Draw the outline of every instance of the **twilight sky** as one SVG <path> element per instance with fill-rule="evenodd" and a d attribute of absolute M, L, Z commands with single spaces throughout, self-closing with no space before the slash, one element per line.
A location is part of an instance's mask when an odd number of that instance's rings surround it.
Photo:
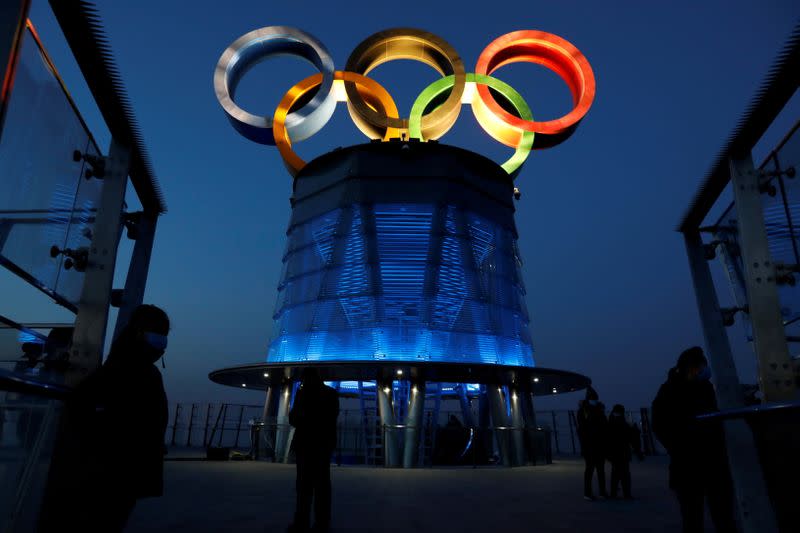
<path fill-rule="evenodd" d="M 212 87 L 212 72 L 221 52 L 238 36 L 264 25 L 292 25 L 314 34 L 328 47 L 340 69 L 355 45 L 376 30 L 409 25 L 439 34 L 459 51 L 469 72 L 481 51 L 495 37 L 517 29 L 536 29 L 558 34 L 575 44 L 589 59 L 597 79 L 597 100 L 575 135 L 560 147 L 533 154 L 517 181 L 523 195 L 516 214 L 537 365 L 577 371 L 589 375 L 607 404 L 648 405 L 680 350 L 703 341 L 681 238 L 674 228 L 700 181 L 749 102 L 800 15 L 800 4 L 791 1 L 551 2 L 528 1 L 474 2 L 404 1 L 268 2 L 156 1 L 118 2 L 106 0 L 97 3 L 170 210 L 159 223 L 146 301 L 164 307 L 174 321 L 164 378 L 172 401 L 262 401 L 257 393 L 224 388 L 207 381 L 209 370 L 264 359 L 284 246 L 291 182 L 275 149 L 251 143 L 234 132 L 217 104 Z M 285 90 L 315 70 L 298 60 L 282 56 L 259 65 L 243 79 L 236 101 L 252 112 L 271 114 Z M 557 118 L 572 106 L 567 89 L 556 75 L 536 65 L 513 64 L 495 73 L 525 96 L 537 119 Z M 102 148 L 110 140 L 45 1 L 35 0 L 31 16 Z M 416 94 L 439 75 L 423 64 L 404 61 L 381 65 L 372 75 L 390 91 L 406 115 Z M 4 298 L 0 312 L 22 321 L 67 320 L 70 315 L 2 274 L 0 281 L 12 298 Z M 306 158 L 364 140 L 341 106 L 328 126 L 297 150 Z M 440 141 L 471 149 L 502 162 L 510 152 L 483 134 L 466 108 L 456 126 Z M 781 138 L 800 111 L 796 97 L 753 154 L 757 162 Z M 730 329 L 742 381 L 754 382 L 755 366 L 740 323 Z M 541 400 L 541 407 L 572 406 L 576 399 L 570 396 Z M 123 242 L 117 287 L 123 282 L 131 243 Z M 728 289 L 718 275 L 721 297 L 728 300 Z"/>

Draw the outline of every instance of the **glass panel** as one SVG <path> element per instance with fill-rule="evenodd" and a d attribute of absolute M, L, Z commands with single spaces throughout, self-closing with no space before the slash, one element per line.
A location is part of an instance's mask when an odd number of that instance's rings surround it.
<path fill-rule="evenodd" d="M 95 155 L 97 151 L 85 126 L 53 70 L 30 31 L 26 31 L 22 44 L 19 64 L 0 143 L 0 263 L 17 271 L 48 292 L 57 292 L 63 256 L 52 258 L 49 251 L 53 245 L 63 249 L 84 241 L 79 235 L 87 230 L 86 206 L 95 205 L 103 182 L 83 179 L 84 163 L 73 159 L 73 151 L 86 152 L 88 146 Z M 80 275 L 73 272 L 64 277 L 63 285 L 69 301 L 76 302 Z"/>
<path fill-rule="evenodd" d="M 79 180 L 70 222 L 65 243 L 65 248 L 74 249 L 88 248 L 91 243 L 95 218 L 101 197 L 103 181 L 96 179 L 84 179 Z M 57 294 L 76 304 L 79 300 L 85 274 L 72 267 L 72 269 L 60 269 L 55 288 Z M 87 148 L 87 153 L 93 156 L 101 156 L 91 141 Z"/>
<path fill-rule="evenodd" d="M 27 394 L 19 394 L 0 390 L 0 446 L 3 452 L 0 456 L 0 530 L 31 531 L 35 530 L 37 515 L 44 490 L 50 460 L 53 450 L 57 416 L 62 406 L 62 402 Z"/>
<path fill-rule="evenodd" d="M 785 174 L 771 180 L 772 189 L 768 192 L 775 195 L 766 194 L 762 195 L 764 203 L 764 215 L 772 258 L 774 262 L 789 265 L 800 264 L 798 254 L 800 231 L 800 185 L 798 177 L 788 178 Z M 766 172 L 781 172 L 793 166 L 796 170 L 800 162 L 800 135 L 796 129 L 794 134 L 782 145 L 764 168 Z M 796 285 L 791 283 L 783 283 L 778 286 L 782 312 L 785 322 L 794 325 L 800 318 L 800 291 Z M 784 281 L 797 282 L 798 274 L 787 274 Z M 786 335 L 796 335 L 797 327 L 790 327 Z"/>

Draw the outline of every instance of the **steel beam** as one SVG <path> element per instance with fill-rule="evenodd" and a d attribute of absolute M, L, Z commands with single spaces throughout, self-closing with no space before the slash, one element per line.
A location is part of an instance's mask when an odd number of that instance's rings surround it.
<path fill-rule="evenodd" d="M 736 368 L 714 285 L 709 265 L 704 252 L 700 232 L 684 233 L 685 244 L 699 312 L 710 366 L 713 372 L 719 406 L 723 409 L 739 407 L 743 405 L 743 396 Z"/>
<path fill-rule="evenodd" d="M 710 365 L 714 374 L 718 403 L 721 408 L 732 408 L 742 406 L 743 401 L 741 389 L 710 269 L 704 253 L 702 240 L 699 231 L 684 233 L 686 248 Z M 734 483 L 737 502 L 737 509 L 744 533 L 777 533 L 775 518 L 768 495 L 752 433 L 743 420 L 732 420 L 725 423 L 725 433 L 730 469 Z"/>
<path fill-rule="evenodd" d="M 474 418 L 469 398 L 468 398 L 465 384 L 458 384 L 456 390 L 461 408 L 463 420 L 466 427 L 472 428 L 476 427 Z"/>
<path fill-rule="evenodd" d="M 265 400 L 263 409 L 262 414 L 262 422 L 266 424 L 268 421 L 270 416 L 270 412 L 274 403 L 274 386 L 267 386 L 265 393 Z"/>
<path fill-rule="evenodd" d="M 406 420 L 405 439 L 403 457 L 403 468 L 412 468 L 417 466 L 419 458 L 419 451 L 422 422 L 426 392 L 426 382 L 421 380 L 413 384 L 409 394 L 409 402 Z"/>
<path fill-rule="evenodd" d="M 384 438 L 384 464 L 388 467 L 395 467 L 400 465 L 400 460 L 398 440 L 396 437 L 395 419 L 392 398 L 392 384 L 389 380 L 388 382 L 378 382 L 376 388 L 376 393 L 378 401 L 378 406 Z"/>
<path fill-rule="evenodd" d="M 137 235 L 130 263 L 123 293 L 122 301 L 115 325 L 114 337 L 115 339 L 128 322 L 134 309 L 143 303 L 144 296 L 158 217 L 158 213 L 145 211 L 141 215 L 136 227 Z"/>
<path fill-rule="evenodd" d="M 513 447 L 513 460 L 515 466 L 524 466 L 527 462 L 527 456 L 524 441 L 525 424 L 523 415 L 522 400 L 517 388 L 513 387 L 509 387 L 511 419 L 511 430 L 513 438 L 511 440 Z"/>
<path fill-rule="evenodd" d="M 487 394 L 492 416 L 492 424 L 503 464 L 507 466 L 512 466 L 511 441 L 510 436 L 508 433 L 510 425 L 508 420 L 504 396 L 501 388 L 493 385 L 487 385 Z"/>
<path fill-rule="evenodd" d="M 750 319 L 752 324 L 754 344 L 758 365 L 760 386 L 765 401 L 789 401 L 797 398 L 798 392 L 794 371 L 786 340 L 777 287 L 775 265 L 771 257 L 764 219 L 760 186 L 760 172 L 753 167 L 752 158 L 748 157 L 730 161 L 730 175 L 735 197 L 742 257 L 744 265 Z"/>
<path fill-rule="evenodd" d="M 527 444 L 526 451 L 528 455 L 528 460 L 530 464 L 537 464 L 537 444 L 538 440 L 536 416 L 533 399 L 532 391 L 529 389 L 522 388 L 520 392 L 520 400 L 525 429 L 524 429 Z"/>
<path fill-rule="evenodd" d="M 278 401 L 278 410 L 276 420 L 277 425 L 276 432 L 275 455 L 275 461 L 284 463 L 288 462 L 290 434 L 289 416 L 293 384 L 289 381 L 281 385 Z"/>
<path fill-rule="evenodd" d="M 75 325 L 69 369 L 65 375 L 66 385 L 75 386 L 102 363 L 108 317 L 124 204 L 130 158 L 130 149 L 113 139 L 107 160 L 101 199 L 94 226 L 87 267 L 85 272 Z"/>

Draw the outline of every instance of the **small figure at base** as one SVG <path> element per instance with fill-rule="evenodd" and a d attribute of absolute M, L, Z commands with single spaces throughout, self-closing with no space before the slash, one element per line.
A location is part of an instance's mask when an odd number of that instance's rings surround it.
<path fill-rule="evenodd" d="M 630 463 L 632 458 L 633 439 L 635 435 L 633 428 L 625 421 L 625 410 L 623 405 L 618 404 L 613 407 L 610 415 L 608 425 L 608 459 L 611 464 L 611 480 L 610 492 L 612 499 L 617 497 L 619 486 L 621 484 L 624 498 L 632 500 Z"/>
<path fill-rule="evenodd" d="M 302 385 L 296 395 L 289 417 L 289 422 L 295 429 L 292 447 L 296 455 L 296 508 L 294 522 L 287 528 L 290 533 L 309 531 L 311 508 L 313 500 L 315 522 L 312 531 L 325 532 L 329 530 L 331 518 L 331 488 L 330 467 L 331 455 L 336 446 L 336 427 L 339 410 L 338 394 L 334 389 L 325 385 L 316 369 L 308 368 L 303 370 Z"/>
<path fill-rule="evenodd" d="M 592 489 L 592 479 L 596 470 L 597 474 L 599 493 L 600 498 L 607 498 L 605 479 L 605 451 L 607 423 L 603 405 L 599 401 L 599 396 L 593 388 L 589 387 L 586 393 L 586 398 L 579 403 L 579 409 L 576 415 L 577 430 L 581 448 L 581 453 L 585 461 L 584 484 L 584 499 L 589 500 L 594 500 Z"/>

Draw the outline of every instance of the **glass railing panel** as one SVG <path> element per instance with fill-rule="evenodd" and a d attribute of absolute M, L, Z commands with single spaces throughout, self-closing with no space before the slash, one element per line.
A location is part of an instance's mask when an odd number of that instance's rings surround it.
<path fill-rule="evenodd" d="M 95 178 L 88 179 L 84 178 L 79 180 L 71 217 L 69 223 L 64 247 L 72 250 L 85 249 L 89 248 L 93 234 L 95 219 L 101 198 L 103 181 Z M 71 302 L 75 303 L 79 301 L 83 283 L 84 275 L 83 269 L 74 268 L 68 269 L 62 268 L 58 274 L 55 290 L 57 294 Z M 101 155 L 91 140 L 86 149 L 87 154 L 97 157 Z"/>
<path fill-rule="evenodd" d="M 57 418 L 62 406 L 62 401 L 33 395 L 0 390 L 0 531 L 34 531 L 47 477 L 54 442 Z"/>
<path fill-rule="evenodd" d="M 15 81 L 8 106 L 0 144 L 0 262 L 47 292 L 56 293 L 64 256 L 51 257 L 50 247 L 65 248 L 69 240 L 78 241 L 77 234 L 84 229 L 84 210 L 89 198 L 96 198 L 102 182 L 82 178 L 85 170 L 83 161 L 74 161 L 74 151 L 96 153 L 96 148 L 86 127 L 56 73 L 31 31 L 27 30 L 23 39 Z M 74 280 L 78 276 L 74 274 L 65 278 L 64 286 L 70 293 L 69 301 L 75 302 Z M 70 236 L 76 206 L 78 210 L 75 236 Z"/>

